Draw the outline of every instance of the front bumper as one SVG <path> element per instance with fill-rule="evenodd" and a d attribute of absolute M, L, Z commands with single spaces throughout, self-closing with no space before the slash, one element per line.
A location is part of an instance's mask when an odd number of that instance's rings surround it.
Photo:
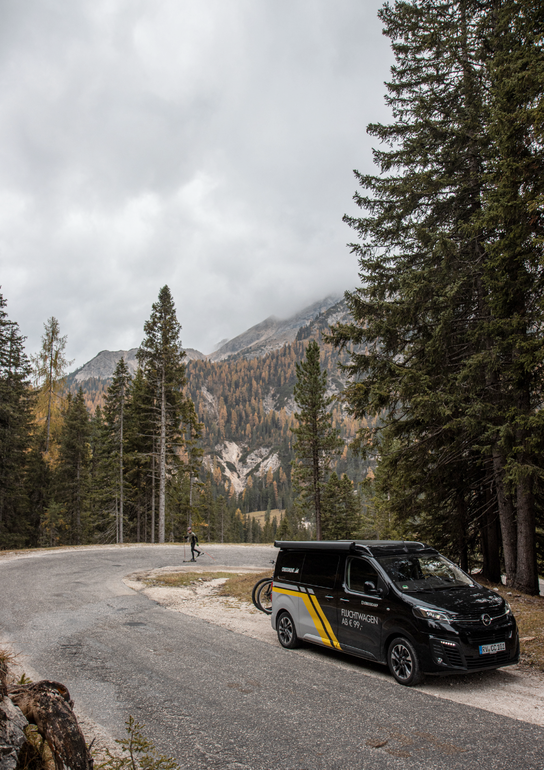
<path fill-rule="evenodd" d="M 449 625 L 444 629 L 444 633 L 433 633 L 428 635 L 428 649 L 426 657 L 427 673 L 454 673 L 484 671 L 515 664 L 519 661 L 519 640 L 516 622 L 512 619 L 491 627 L 476 625 L 456 627 Z"/>

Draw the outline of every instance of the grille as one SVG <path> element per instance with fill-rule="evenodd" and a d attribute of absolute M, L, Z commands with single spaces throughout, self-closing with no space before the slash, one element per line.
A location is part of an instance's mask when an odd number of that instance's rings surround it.
<path fill-rule="evenodd" d="M 494 623 L 498 619 L 504 617 L 506 614 L 503 607 L 484 610 L 480 609 L 471 611 L 462 615 L 455 616 L 455 622 L 476 622 L 481 623 L 481 616 L 487 613 Z"/>
<path fill-rule="evenodd" d="M 501 642 L 506 642 L 507 640 L 504 633 L 496 633 L 491 631 L 487 633 L 480 632 L 477 637 L 472 635 L 467 635 L 467 640 L 470 645 L 477 647 L 482 644 L 491 644 Z"/>

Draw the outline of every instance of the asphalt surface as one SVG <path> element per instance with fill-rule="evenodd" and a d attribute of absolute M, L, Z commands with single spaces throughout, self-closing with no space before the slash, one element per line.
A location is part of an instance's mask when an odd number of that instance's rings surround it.
<path fill-rule="evenodd" d="M 400 685 L 365 675 L 369 664 L 314 647 L 288 651 L 162 607 L 124 585 L 121 579 L 134 571 L 181 564 L 184 546 L 150 546 L 57 551 L 0 561 L 0 635 L 28 657 L 29 664 L 45 678 L 64 682 L 79 707 L 114 737 L 124 737 L 124 723 L 130 714 L 145 727 L 144 732 L 164 754 L 175 757 L 184 770 L 333 770 L 393 770 L 397 768 L 424 770 L 544 770 L 544 730 L 537 726 L 434 697 Z M 211 546 L 206 561 L 209 566 L 269 566 L 276 550 L 264 547 Z"/>

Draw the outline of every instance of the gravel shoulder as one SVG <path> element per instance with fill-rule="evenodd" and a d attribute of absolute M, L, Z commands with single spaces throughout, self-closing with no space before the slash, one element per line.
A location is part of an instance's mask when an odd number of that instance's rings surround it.
<path fill-rule="evenodd" d="M 126 586 L 144 594 L 170 611 L 186 614 L 273 645 L 278 645 L 276 634 L 271 626 L 269 617 L 259 611 L 251 604 L 216 595 L 216 590 L 226 579 L 206 580 L 206 572 L 215 571 L 190 565 L 173 568 L 167 568 L 135 573 L 124 579 Z M 544 727 L 544 676 L 526 667 L 518 665 L 483 673 L 460 676 L 428 677 L 418 690 L 434 697 L 449 700 Z M 180 588 L 149 586 L 143 581 L 166 573 L 181 571 L 202 573 L 202 583 L 196 587 Z M 359 665 L 357 670 L 361 675 L 390 680 L 388 673 L 380 667 L 370 666 L 363 668 Z M 262 569 L 226 569 L 221 566 L 221 572 L 262 572 Z M 339 656 L 328 660 L 335 666 L 350 666 Z M 312 654 L 302 649 L 299 654 Z"/>

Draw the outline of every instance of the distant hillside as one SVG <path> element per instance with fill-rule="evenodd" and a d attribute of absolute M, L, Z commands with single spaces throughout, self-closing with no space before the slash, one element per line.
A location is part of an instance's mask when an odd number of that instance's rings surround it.
<path fill-rule="evenodd" d="M 203 424 L 202 442 L 205 453 L 204 470 L 213 477 L 216 487 L 222 487 L 229 498 L 237 495 L 244 512 L 272 508 L 286 509 L 291 501 L 291 470 L 294 416 L 293 390 L 296 379 L 295 363 L 304 359 L 306 345 L 310 339 L 317 339 L 322 347 L 321 365 L 328 371 L 329 393 L 336 396 L 343 390 L 344 380 L 338 368 L 339 352 L 322 341 L 331 323 L 349 319 L 345 302 L 327 298 L 285 321 L 270 319 L 225 344 L 208 358 L 192 350 L 187 361 L 187 391 L 194 403 L 199 421 Z M 90 410 L 102 403 L 114 368 L 121 354 L 134 372 L 136 366 L 135 349 L 129 351 L 103 352 L 71 376 L 71 388 L 82 387 Z M 337 403 L 333 409 L 334 422 L 347 444 L 336 466 L 338 473 L 346 472 L 355 482 L 363 481 L 370 467 L 356 458 L 348 451 L 347 445 L 355 436 L 358 425 Z"/>

